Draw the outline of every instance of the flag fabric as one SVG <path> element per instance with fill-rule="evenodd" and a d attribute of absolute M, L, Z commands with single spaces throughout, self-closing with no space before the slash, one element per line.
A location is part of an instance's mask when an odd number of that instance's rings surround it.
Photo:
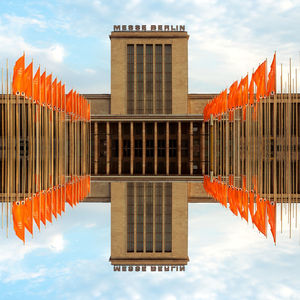
<path fill-rule="evenodd" d="M 276 203 L 268 201 L 267 204 L 267 210 L 268 220 L 270 227 L 274 242 L 276 245 Z"/>
<path fill-rule="evenodd" d="M 61 81 L 57 84 L 57 108 L 59 112 L 61 109 L 62 96 Z"/>
<path fill-rule="evenodd" d="M 46 72 L 43 72 L 43 73 L 40 80 L 41 85 L 40 87 L 41 91 L 40 102 L 44 107 L 47 103 L 46 102 L 46 94 L 45 96 L 46 90 Z"/>
<path fill-rule="evenodd" d="M 39 67 L 34 77 L 33 82 L 33 100 L 38 103 L 40 103 L 40 67 Z"/>
<path fill-rule="evenodd" d="M 65 84 L 63 84 L 62 87 L 62 97 L 61 108 L 64 113 L 65 111 L 65 99 L 66 101 L 65 96 Z"/>
<path fill-rule="evenodd" d="M 36 194 L 33 198 L 33 217 L 36 224 L 39 230 L 40 230 L 40 203 L 41 193 Z"/>
<path fill-rule="evenodd" d="M 46 210 L 47 202 L 46 204 L 47 200 L 47 195 L 45 191 L 42 191 L 41 196 L 41 220 L 44 225 L 46 225 Z"/>
<path fill-rule="evenodd" d="M 33 234 L 33 217 L 32 206 L 32 202 L 31 198 L 25 200 L 24 221 L 25 228 L 32 234 Z"/>
<path fill-rule="evenodd" d="M 13 93 L 14 95 L 21 94 L 24 90 L 24 78 L 25 60 L 25 55 L 23 54 L 16 62 L 14 67 L 13 76 L 13 81 L 12 85 Z"/>
<path fill-rule="evenodd" d="M 68 94 L 66 96 L 66 112 L 70 115 L 72 112 L 72 108 L 73 94 L 73 90 L 70 90 Z"/>
<path fill-rule="evenodd" d="M 46 77 L 46 94 L 47 104 L 49 108 L 52 108 L 52 74 L 51 74 Z"/>
<path fill-rule="evenodd" d="M 24 72 L 24 93 L 27 98 L 32 98 L 33 95 L 32 94 L 33 76 L 33 63 L 31 62 L 27 67 Z"/>
<path fill-rule="evenodd" d="M 14 230 L 18 238 L 20 238 L 25 244 L 25 235 L 24 216 L 24 205 L 26 204 L 22 204 L 23 200 L 22 202 L 18 201 L 14 201 L 16 202 L 13 202 L 12 210 L 13 222 Z"/>
<path fill-rule="evenodd" d="M 259 66 L 253 75 L 254 77 L 254 81 L 257 87 L 256 96 L 256 98 L 257 102 L 261 101 L 259 100 L 266 96 L 266 61 L 263 62 L 263 63 L 259 65 Z"/>
<path fill-rule="evenodd" d="M 252 75 L 249 87 L 249 104 L 252 105 L 254 104 L 254 82 L 253 73 Z"/>
<path fill-rule="evenodd" d="M 268 75 L 267 90 L 267 96 L 270 96 L 273 92 L 275 95 L 276 91 L 276 54 L 275 52 L 273 59 L 270 69 L 270 71 Z"/>
<path fill-rule="evenodd" d="M 54 110 L 57 110 L 57 79 L 56 77 L 52 84 L 52 105 Z"/>

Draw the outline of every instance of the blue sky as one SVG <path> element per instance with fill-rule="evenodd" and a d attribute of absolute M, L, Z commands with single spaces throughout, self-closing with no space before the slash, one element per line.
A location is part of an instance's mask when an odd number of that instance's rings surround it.
<path fill-rule="evenodd" d="M 292 58 L 294 67 L 300 67 L 300 38 L 298 29 L 300 25 L 300 2 L 296 0 L 277 0 L 254 1 L 180 0 L 149 1 L 135 0 L 122 1 L 78 0 L 62 0 L 42 1 L 0 0 L 0 65 L 4 64 L 7 57 L 11 64 L 25 51 L 27 55 L 27 63 L 31 60 L 45 68 L 67 84 L 67 89 L 75 88 L 81 93 L 110 93 L 110 41 L 108 36 L 114 24 L 185 24 L 190 37 L 189 42 L 189 92 L 218 92 L 257 67 L 267 57 L 270 64 L 274 51 L 278 54 L 278 64 L 283 63 L 285 69 L 288 64 L 288 57 Z"/>
<path fill-rule="evenodd" d="M 33 240 L 29 235 L 25 246 L 11 232 L 8 239 L 4 236 L 6 232 L 0 231 L 0 242 L 0 299 L 114 299 L 142 299 L 183 300 L 204 299 L 257 299 L 261 300 L 286 299 L 300 299 L 299 267 L 300 263 L 300 243 L 299 229 L 293 232 L 292 239 L 288 239 L 288 223 L 284 222 L 283 234 L 278 233 L 278 244 L 274 246 L 271 236 L 267 239 L 249 224 L 218 204 L 189 204 L 189 262 L 185 272 L 161 273 L 156 272 L 138 273 L 114 272 L 109 262 L 110 250 L 110 204 L 102 204 L 80 203 L 75 209 L 68 208 L 65 214 L 39 232 L 35 232 Z"/>

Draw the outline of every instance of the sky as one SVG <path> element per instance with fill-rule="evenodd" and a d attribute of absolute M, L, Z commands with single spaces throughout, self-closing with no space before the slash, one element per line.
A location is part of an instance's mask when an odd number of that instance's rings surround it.
<path fill-rule="evenodd" d="M 165 300 L 204 299 L 257 299 L 261 300 L 286 299 L 300 299 L 300 278 L 299 273 L 300 259 L 299 228 L 290 240 L 286 229 L 278 237 L 278 243 L 275 247 L 271 237 L 267 239 L 251 226 L 217 204 L 189 204 L 189 253 L 190 261 L 184 273 L 114 273 L 108 260 L 110 255 L 110 204 L 82 204 L 73 209 L 68 208 L 66 213 L 56 221 L 34 234 L 34 238 L 28 236 L 25 246 L 16 238 L 10 228 L 9 238 L 5 238 L 5 231 L 0 230 L 0 299 L 118 299 L 161 299 Z M 33 58 L 36 69 L 38 65 L 66 83 L 67 91 L 74 88 L 80 93 L 110 93 L 110 43 L 109 36 L 114 24 L 184 24 L 189 35 L 189 93 L 219 92 L 254 69 L 267 57 L 269 65 L 276 50 L 278 66 L 282 63 L 286 74 L 290 56 L 293 63 L 293 69 L 300 66 L 300 2 L 291 0 L 242 1 L 186 0 L 145 1 L 139 0 L 117 1 L 81 0 L 21 1 L 0 0 L 0 67 L 5 65 L 8 58 L 10 69 L 25 50 L 27 65 Z"/>
<path fill-rule="evenodd" d="M 80 93 L 110 93 L 110 43 L 109 36 L 114 24 L 163 24 L 184 24 L 190 36 L 189 43 L 189 93 L 219 92 L 252 71 L 267 57 L 269 66 L 276 50 L 278 65 L 283 64 L 284 72 L 287 76 L 288 60 L 292 58 L 293 69 L 300 66 L 300 37 L 299 33 L 300 19 L 300 2 L 296 0 L 260 0 L 254 1 L 222 0 L 180 0 L 147 1 L 137 0 L 120 1 L 114 0 L 107 1 L 95 0 L 53 0 L 49 1 L 39 0 L 0 0 L 0 65 L 4 66 L 7 58 L 11 69 L 16 60 L 25 51 L 27 64 L 34 59 L 35 69 L 39 66 L 66 83 L 67 90 L 74 88 Z"/>
<path fill-rule="evenodd" d="M 9 238 L 5 238 L 5 231 L 0 231 L 0 299 L 34 299 L 70 299 L 74 300 L 89 299 L 119 300 L 126 299 L 145 300 L 156 299 L 163 300 L 234 299 L 265 300 L 300 299 L 299 267 L 300 263 L 300 235 L 293 225 L 292 239 L 288 235 L 288 223 L 284 222 L 283 233 L 277 232 L 277 246 L 274 245 L 270 232 L 267 239 L 250 224 L 233 214 L 219 204 L 189 204 L 188 238 L 188 254 L 190 259 L 185 272 L 114 272 L 109 260 L 110 254 L 110 204 L 98 203 L 81 203 L 72 209 L 68 206 L 65 214 L 46 227 L 42 226 L 40 233 L 35 226 L 34 237 L 27 235 L 25 247 L 15 236 L 10 227 Z"/>

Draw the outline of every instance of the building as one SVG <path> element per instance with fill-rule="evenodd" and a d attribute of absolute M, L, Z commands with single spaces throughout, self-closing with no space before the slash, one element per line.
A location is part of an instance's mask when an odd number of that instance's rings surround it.
<path fill-rule="evenodd" d="M 125 266 L 166 265 L 179 266 L 186 265 L 188 261 L 188 201 L 197 201 L 191 190 L 196 190 L 187 181 L 201 179 L 208 167 L 205 151 L 207 135 L 201 112 L 210 96 L 188 94 L 188 35 L 184 27 L 175 26 L 159 30 L 144 30 L 121 26 L 114 26 L 114 31 L 110 33 L 111 47 L 111 95 L 85 95 L 91 101 L 92 167 L 92 193 L 87 201 L 111 201 L 111 263 L 116 266 Z M 201 191 L 206 201 L 212 201 Z"/>

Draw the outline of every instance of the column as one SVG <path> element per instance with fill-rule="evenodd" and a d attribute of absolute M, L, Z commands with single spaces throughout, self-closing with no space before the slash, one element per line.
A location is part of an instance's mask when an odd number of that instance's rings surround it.
<path fill-rule="evenodd" d="M 157 168 L 158 156 L 157 149 L 158 147 L 157 143 L 158 145 L 157 136 L 157 122 L 154 122 L 154 174 L 157 175 Z"/>
<path fill-rule="evenodd" d="M 205 173 L 205 123 L 206 122 L 202 121 L 201 129 L 201 133 L 200 148 L 200 155 L 201 167 L 202 175 L 206 174 Z"/>
<path fill-rule="evenodd" d="M 98 124 L 96 121 L 94 124 L 94 174 L 97 175 L 98 173 Z"/>
<path fill-rule="evenodd" d="M 193 175 L 193 122 L 190 122 L 189 135 L 189 141 L 190 139 L 189 146 L 190 149 L 189 154 L 190 154 L 189 157 L 189 163 L 190 171 L 190 175 Z"/>
<path fill-rule="evenodd" d="M 145 175 L 146 161 L 146 137 L 145 122 L 143 122 L 142 125 L 142 174 Z"/>
<path fill-rule="evenodd" d="M 178 175 L 181 175 L 181 122 L 178 122 Z"/>
<path fill-rule="evenodd" d="M 134 167 L 134 137 L 133 132 L 134 134 L 133 125 L 134 125 L 133 122 L 130 122 L 130 174 L 133 175 Z"/>
<path fill-rule="evenodd" d="M 169 175 L 169 122 L 166 122 L 166 175 Z"/>
<path fill-rule="evenodd" d="M 109 122 L 106 122 L 106 174 L 109 175 L 110 173 L 110 126 Z"/>
<path fill-rule="evenodd" d="M 118 122 L 118 174 L 121 175 L 122 173 L 122 153 L 123 155 L 122 150 L 123 146 L 122 139 L 122 123 L 120 122 Z"/>

